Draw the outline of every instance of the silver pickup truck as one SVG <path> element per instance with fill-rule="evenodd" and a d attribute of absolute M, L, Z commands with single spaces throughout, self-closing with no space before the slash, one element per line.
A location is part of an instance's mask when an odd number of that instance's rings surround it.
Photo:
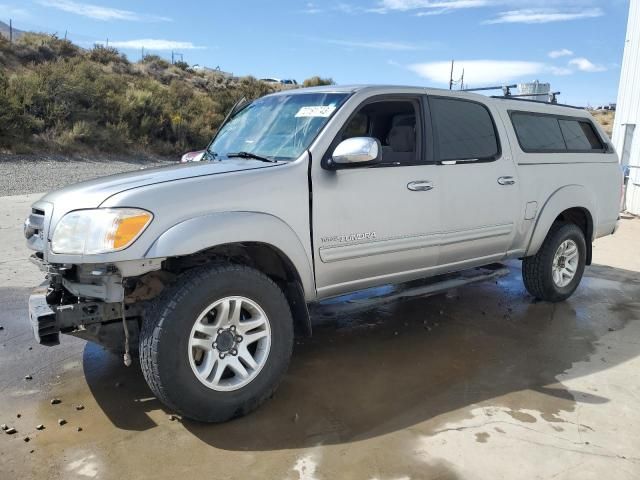
<path fill-rule="evenodd" d="M 308 304 L 377 285 L 452 275 L 508 259 L 521 259 L 524 284 L 533 297 L 552 302 L 563 301 L 575 291 L 592 256 L 592 240 L 616 231 L 623 180 L 616 155 L 607 137 L 586 111 L 570 107 L 433 89 L 386 86 L 330 87 L 284 91 L 236 106 L 205 151 L 193 162 L 96 179 L 49 193 L 34 204 L 24 229 L 34 260 L 47 274 L 47 283 L 30 297 L 30 317 L 37 339 L 45 345 L 59 344 L 59 333 L 72 334 L 125 352 L 125 364 L 137 350 L 144 375 L 154 394 L 170 408 L 190 418 L 208 422 L 223 421 L 252 411 L 273 393 L 288 367 L 295 333 L 311 334 Z"/>

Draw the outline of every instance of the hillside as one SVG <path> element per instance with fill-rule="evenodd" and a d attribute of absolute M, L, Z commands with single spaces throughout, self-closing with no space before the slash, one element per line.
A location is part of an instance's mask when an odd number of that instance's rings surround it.
<path fill-rule="evenodd" d="M 0 36 L 3 36 L 9 39 L 10 29 L 9 25 L 1 21 L 0 22 Z M 17 40 L 24 32 L 20 30 L 13 28 L 13 36 L 14 40 Z"/>
<path fill-rule="evenodd" d="M 60 153 L 117 152 L 144 152 L 164 155 L 178 153 L 201 148 L 206 145 L 232 105 L 241 98 L 251 99 L 273 92 L 279 86 L 259 81 L 252 77 L 230 77 L 211 71 L 194 71 L 185 63 L 171 64 L 157 56 L 149 55 L 139 62 L 131 62 L 115 49 L 98 46 L 88 50 L 54 36 L 24 32 L 12 45 L 0 35 L 0 153 L 56 152 Z"/>

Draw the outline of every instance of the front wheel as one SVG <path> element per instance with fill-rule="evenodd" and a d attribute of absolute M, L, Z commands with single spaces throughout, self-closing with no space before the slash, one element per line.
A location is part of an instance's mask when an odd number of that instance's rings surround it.
<path fill-rule="evenodd" d="M 140 356 L 143 373 L 154 394 L 169 407 L 191 419 L 207 422 L 221 422 L 250 412 L 272 395 L 287 369 L 293 345 L 293 323 L 290 309 L 282 290 L 268 277 L 256 270 L 244 266 L 225 265 L 199 268 L 187 272 L 157 298 L 145 316 L 141 333 Z"/>
<path fill-rule="evenodd" d="M 586 263 L 586 244 L 584 235 L 581 229 L 575 224 L 563 224 L 559 223 L 553 225 L 537 254 L 531 257 L 526 257 L 523 261 L 522 271 L 524 283 L 527 290 L 535 297 L 546 301 L 555 302 L 563 301 L 572 295 L 580 283 Z"/>

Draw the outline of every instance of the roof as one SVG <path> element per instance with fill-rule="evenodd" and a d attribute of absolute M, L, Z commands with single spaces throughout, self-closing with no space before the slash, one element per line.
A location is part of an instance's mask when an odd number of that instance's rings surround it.
<path fill-rule="evenodd" d="M 472 92 L 426 87 L 395 85 L 327 85 L 329 86 L 310 87 L 277 92 L 271 95 L 292 95 L 310 93 L 346 93 L 367 92 L 373 95 L 393 93 L 400 94 L 443 95 L 464 98 L 489 103 L 493 102 L 498 103 L 510 109 L 545 112 L 552 112 L 569 116 L 582 116 L 579 108 L 566 105 L 526 100 L 517 98 L 501 97 L 494 97 Z"/>
<path fill-rule="evenodd" d="M 434 88 L 412 86 L 380 84 L 381 85 L 371 84 L 357 84 L 355 85 L 330 85 L 314 87 L 309 87 L 292 90 L 277 92 L 271 95 L 287 94 L 322 93 L 352 93 L 366 91 L 374 93 L 394 93 L 423 94 L 435 92 L 462 93 L 466 92 L 452 91 Z"/>

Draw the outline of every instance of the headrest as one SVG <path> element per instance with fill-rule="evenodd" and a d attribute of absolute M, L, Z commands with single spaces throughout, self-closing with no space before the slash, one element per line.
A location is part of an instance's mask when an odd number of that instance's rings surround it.
<path fill-rule="evenodd" d="M 388 138 L 388 142 L 394 152 L 413 152 L 415 149 L 415 130 L 413 126 L 394 126 L 389 133 Z"/>
<path fill-rule="evenodd" d="M 392 120 L 392 127 L 397 126 L 415 126 L 415 114 L 401 114 L 399 115 L 395 115 Z"/>

